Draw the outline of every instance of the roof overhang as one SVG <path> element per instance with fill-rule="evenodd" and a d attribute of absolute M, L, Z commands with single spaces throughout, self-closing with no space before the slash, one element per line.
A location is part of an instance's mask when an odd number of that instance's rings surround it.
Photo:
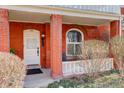
<path fill-rule="evenodd" d="M 121 15 L 117 14 L 106 13 L 100 12 L 88 11 L 82 10 L 70 9 L 66 8 L 54 7 L 42 5 L 4 5 L 2 6 L 1 4 L 0 8 L 3 8 L 11 10 L 15 10 L 28 12 L 32 12 L 36 13 L 35 12 L 39 13 L 50 14 L 56 14 L 68 16 L 77 17 L 93 18 L 99 19 L 114 20 L 119 20 Z"/>
<path fill-rule="evenodd" d="M 13 10 L 9 10 L 9 21 L 16 22 L 21 22 L 36 23 L 50 23 L 50 14 L 39 13 L 37 12 L 38 13 L 30 12 L 21 11 Z M 113 20 L 103 19 L 93 18 L 81 17 L 69 16 L 63 15 L 62 20 L 63 24 L 70 24 L 85 25 L 90 25 L 94 26 L 106 24 L 108 24 Z"/>

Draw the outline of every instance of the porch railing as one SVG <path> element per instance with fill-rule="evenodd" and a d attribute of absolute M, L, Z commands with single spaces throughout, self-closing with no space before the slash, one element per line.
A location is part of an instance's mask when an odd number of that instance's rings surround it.
<path fill-rule="evenodd" d="M 100 64 L 98 63 L 94 64 L 93 62 L 97 62 L 101 61 L 101 59 L 95 59 L 94 61 L 92 60 L 86 60 L 72 61 L 66 61 L 62 62 L 62 71 L 64 76 L 76 74 L 81 74 L 88 73 L 92 72 L 91 73 L 96 70 L 105 71 L 113 69 L 113 59 L 112 58 L 108 58 L 106 59 L 102 59 L 102 65 L 100 62 Z M 101 68 L 98 68 L 99 67 Z"/>

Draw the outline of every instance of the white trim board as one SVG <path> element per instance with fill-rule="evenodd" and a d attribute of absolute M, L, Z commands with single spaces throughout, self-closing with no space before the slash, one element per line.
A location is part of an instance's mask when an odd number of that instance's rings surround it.
<path fill-rule="evenodd" d="M 36 22 L 32 21 L 28 21 L 16 20 L 9 20 L 9 22 L 16 22 L 29 23 L 37 23 L 42 24 L 49 23 L 50 25 L 50 21 L 42 22 L 38 22 L 34 21 Z M 84 24 L 86 23 L 82 24 L 78 24 L 74 23 L 76 24 L 68 22 L 64 22 L 61 24 L 67 24 L 74 25 L 78 25 L 82 26 L 80 25 L 85 26 L 95 26 L 106 25 L 106 23 L 98 25 L 92 24 L 93 25 L 89 24 Z"/>

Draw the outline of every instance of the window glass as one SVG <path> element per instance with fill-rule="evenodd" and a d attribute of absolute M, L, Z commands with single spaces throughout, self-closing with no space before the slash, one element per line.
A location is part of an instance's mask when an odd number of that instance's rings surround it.
<path fill-rule="evenodd" d="M 81 51 L 82 45 L 82 36 L 80 32 L 75 30 L 72 30 L 68 32 L 67 35 L 67 54 L 72 56 L 81 55 L 81 53 L 82 49 Z"/>
<path fill-rule="evenodd" d="M 82 41 L 82 37 L 80 32 L 73 30 L 75 31 L 72 31 L 68 32 L 67 38 L 68 42 L 81 42 Z"/>
<path fill-rule="evenodd" d="M 67 49 L 68 54 L 70 55 L 74 55 L 74 44 L 68 44 Z"/>
<path fill-rule="evenodd" d="M 82 50 L 82 44 L 75 44 L 75 55 L 81 55 L 82 51 L 81 48 Z"/>
<path fill-rule="evenodd" d="M 27 38 L 26 41 L 27 42 L 26 45 L 27 49 L 36 49 L 37 47 L 37 39 Z"/>

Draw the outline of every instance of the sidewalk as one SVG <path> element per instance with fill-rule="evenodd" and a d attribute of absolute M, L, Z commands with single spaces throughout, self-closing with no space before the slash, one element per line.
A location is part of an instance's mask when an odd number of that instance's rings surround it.
<path fill-rule="evenodd" d="M 60 80 L 58 79 L 55 80 L 51 78 L 50 74 L 50 70 L 48 69 L 42 69 L 43 73 L 41 74 L 27 75 L 24 81 L 24 88 L 43 88 L 47 87 L 49 83 L 51 83 L 55 81 L 56 81 Z"/>

